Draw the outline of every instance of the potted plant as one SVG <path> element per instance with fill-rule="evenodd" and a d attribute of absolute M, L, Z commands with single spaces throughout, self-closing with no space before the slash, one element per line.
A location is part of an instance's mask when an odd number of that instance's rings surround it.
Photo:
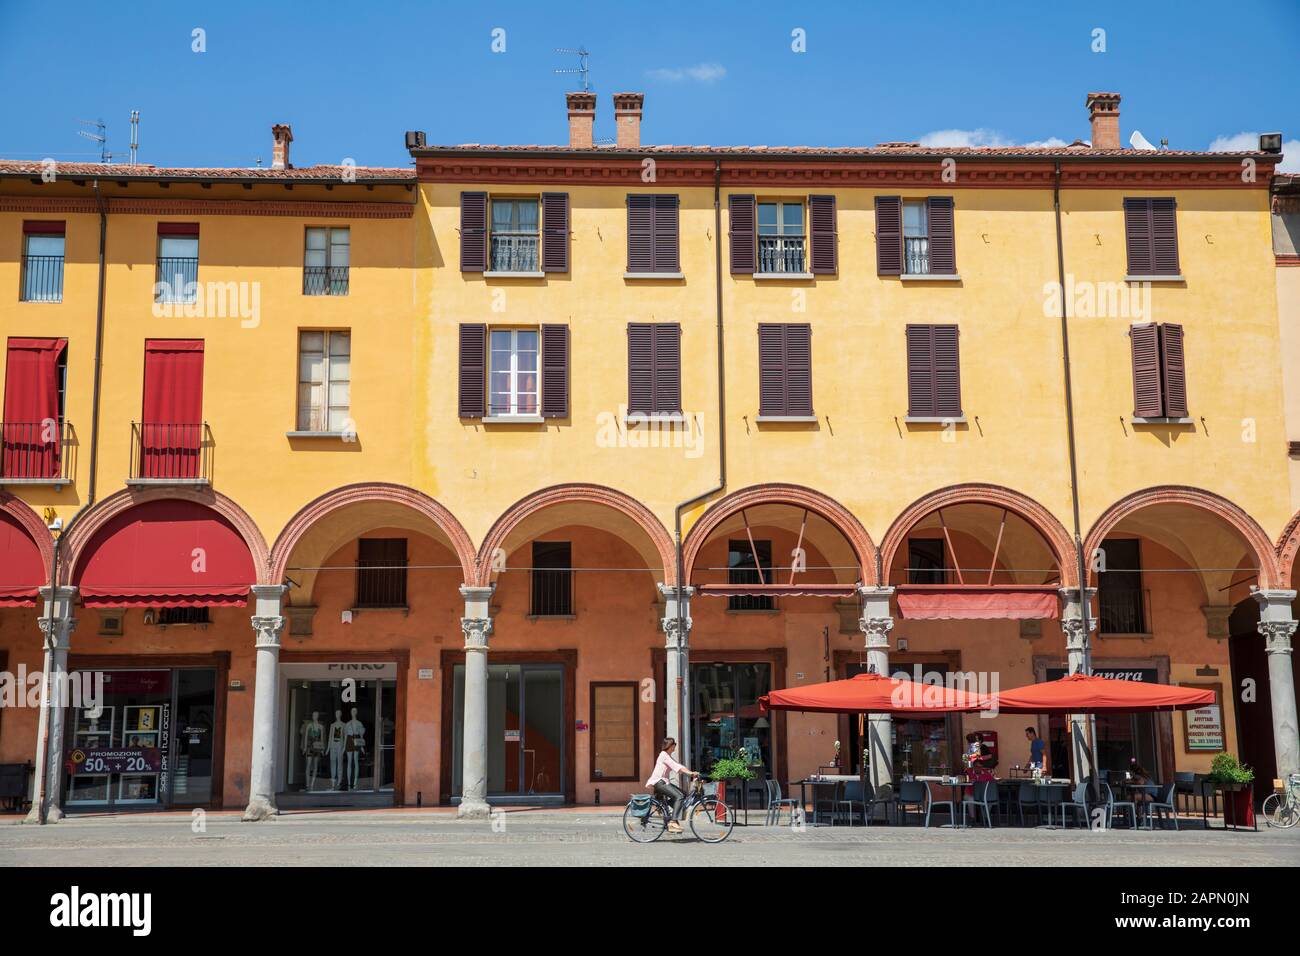
<path fill-rule="evenodd" d="M 1226 826 L 1230 814 L 1233 825 L 1255 826 L 1253 795 L 1254 770 L 1241 763 L 1235 755 L 1225 752 L 1213 757 L 1209 778 L 1224 793 L 1225 821 Z"/>
<path fill-rule="evenodd" d="M 735 754 L 719 758 L 713 765 L 709 775 L 710 780 L 716 782 L 718 787 L 717 798 L 722 803 L 726 803 L 725 794 L 727 781 L 741 781 L 743 795 L 743 783 L 754 778 L 754 774 L 748 765 L 748 761 L 743 748 Z"/>

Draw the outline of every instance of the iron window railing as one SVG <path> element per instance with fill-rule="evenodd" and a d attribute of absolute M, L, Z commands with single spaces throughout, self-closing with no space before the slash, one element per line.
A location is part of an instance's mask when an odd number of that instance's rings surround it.
<path fill-rule="evenodd" d="M 197 274 L 199 261 L 197 257 L 159 257 L 157 263 L 156 292 L 155 301 L 159 303 L 187 304 L 195 302 L 197 297 Z"/>
<path fill-rule="evenodd" d="M 539 240 L 536 235 L 527 235 L 493 234 L 491 238 L 491 272 L 536 272 L 539 268 L 538 260 Z"/>
<path fill-rule="evenodd" d="M 758 236 L 759 272 L 768 274 L 801 273 L 805 272 L 804 258 L 805 242 L 804 237 L 774 236 Z"/>
<path fill-rule="evenodd" d="M 1103 588 L 1099 588 L 1099 621 L 1100 632 L 1104 634 L 1150 634 L 1149 593 L 1146 589 L 1122 588 Z"/>
<path fill-rule="evenodd" d="M 303 287 L 303 295 L 347 295 L 349 290 L 349 266 L 304 266 Z"/>
<path fill-rule="evenodd" d="M 42 422 L 5 422 L 0 425 L 0 480 L 67 481 L 69 472 L 67 451 L 71 445 L 72 428 L 68 422 L 47 420 Z"/>
<path fill-rule="evenodd" d="M 35 302 L 61 302 L 63 285 L 64 255 L 23 255 L 22 276 L 20 292 L 20 301 Z"/>
<path fill-rule="evenodd" d="M 905 264 L 905 274 L 912 275 L 927 275 L 930 271 L 928 249 L 928 238 L 906 238 L 904 242 Z"/>
<path fill-rule="evenodd" d="M 208 423 L 149 423 L 131 422 L 130 479 L 136 481 L 165 483 L 169 482 L 198 484 L 210 482 L 213 444 Z"/>

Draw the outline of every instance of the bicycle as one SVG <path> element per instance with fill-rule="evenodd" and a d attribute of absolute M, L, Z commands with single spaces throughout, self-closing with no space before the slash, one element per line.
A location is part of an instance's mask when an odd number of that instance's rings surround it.
<path fill-rule="evenodd" d="M 1300 821 L 1300 773 L 1290 774 L 1283 787 L 1266 798 L 1260 811 L 1270 826 L 1285 829 L 1293 827 Z"/>
<path fill-rule="evenodd" d="M 715 844 L 726 840 L 734 827 L 734 810 L 715 797 L 705 795 L 703 779 L 696 775 L 682 811 L 693 834 L 701 842 Z M 659 839 L 668 829 L 671 812 L 667 804 L 652 793 L 632 796 L 625 808 L 622 819 L 624 832 L 635 843 L 652 843 Z"/>

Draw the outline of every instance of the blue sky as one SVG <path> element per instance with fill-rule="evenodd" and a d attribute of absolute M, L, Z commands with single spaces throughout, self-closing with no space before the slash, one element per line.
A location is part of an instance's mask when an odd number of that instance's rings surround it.
<path fill-rule="evenodd" d="M 799 5 L 758 0 L 527 3 L 351 2 L 132 2 L 125 4 L 0 1 L 0 158 L 92 161 L 96 146 L 77 135 L 79 118 L 107 120 L 111 150 L 125 158 L 130 109 L 141 110 L 141 161 L 158 165 L 241 166 L 270 160 L 270 124 L 292 123 L 296 166 L 317 162 L 404 165 L 403 130 L 425 129 L 430 143 L 557 143 L 566 139 L 563 94 L 576 80 L 552 71 L 576 62 L 553 49 L 584 44 L 591 53 L 591 83 L 598 95 L 597 136 L 612 135 L 612 91 L 645 91 L 644 143 L 858 145 L 925 138 L 939 144 L 1029 143 L 1089 136 L 1084 97 L 1089 89 L 1121 92 L 1123 140 L 1138 128 L 1153 143 L 1167 137 L 1172 148 L 1205 149 L 1218 138 L 1281 129 L 1289 142 L 1300 137 L 1300 0 L 1128 2 L 934 0 L 926 3 L 834 2 Z M 806 53 L 791 50 L 795 29 L 806 31 Z M 205 30 L 206 52 L 193 52 L 193 30 Z M 504 30 L 505 52 L 493 52 L 493 30 Z M 1104 30 L 1105 52 L 1093 52 L 1095 30 Z M 1294 143 L 1288 167 L 1300 169 L 1300 143 Z"/>

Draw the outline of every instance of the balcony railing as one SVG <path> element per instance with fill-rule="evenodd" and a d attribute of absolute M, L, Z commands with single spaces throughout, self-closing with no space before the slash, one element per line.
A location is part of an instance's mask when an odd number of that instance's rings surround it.
<path fill-rule="evenodd" d="M 208 423 L 144 423 L 132 422 L 131 457 L 129 483 L 144 484 L 205 484 L 210 482 L 213 445 Z"/>
<path fill-rule="evenodd" d="M 1099 627 L 1102 634 L 1122 635 L 1127 634 L 1147 634 L 1151 632 L 1149 609 L 1149 593 L 1146 589 L 1104 588 L 1099 590 Z"/>
<path fill-rule="evenodd" d="M 539 240 L 536 235 L 491 235 L 491 272 L 535 272 L 539 270 L 538 260 Z"/>
<path fill-rule="evenodd" d="M 60 302 L 62 298 L 64 260 L 64 256 L 42 255 L 27 255 L 23 257 L 21 292 L 21 301 L 34 302 Z"/>
<path fill-rule="evenodd" d="M 21 483 L 60 484 L 69 481 L 68 451 L 72 444 L 72 429 L 69 423 L 48 420 L 43 422 L 5 422 L 0 425 L 0 483 Z"/>
<path fill-rule="evenodd" d="M 349 266 L 304 266 L 303 295 L 347 295 L 349 288 Z"/>
<path fill-rule="evenodd" d="M 803 237 L 790 237 L 758 236 L 758 272 L 766 274 L 800 274 L 805 272 L 804 261 L 805 241 Z"/>
<path fill-rule="evenodd" d="M 155 302 L 162 303 L 188 304 L 196 301 L 197 291 L 197 283 L 198 259 L 186 257 L 159 257 L 157 264 L 156 291 Z"/>
<path fill-rule="evenodd" d="M 905 267 L 905 274 L 912 275 L 927 275 L 930 271 L 928 252 L 928 238 L 905 238 L 904 243 Z"/>

